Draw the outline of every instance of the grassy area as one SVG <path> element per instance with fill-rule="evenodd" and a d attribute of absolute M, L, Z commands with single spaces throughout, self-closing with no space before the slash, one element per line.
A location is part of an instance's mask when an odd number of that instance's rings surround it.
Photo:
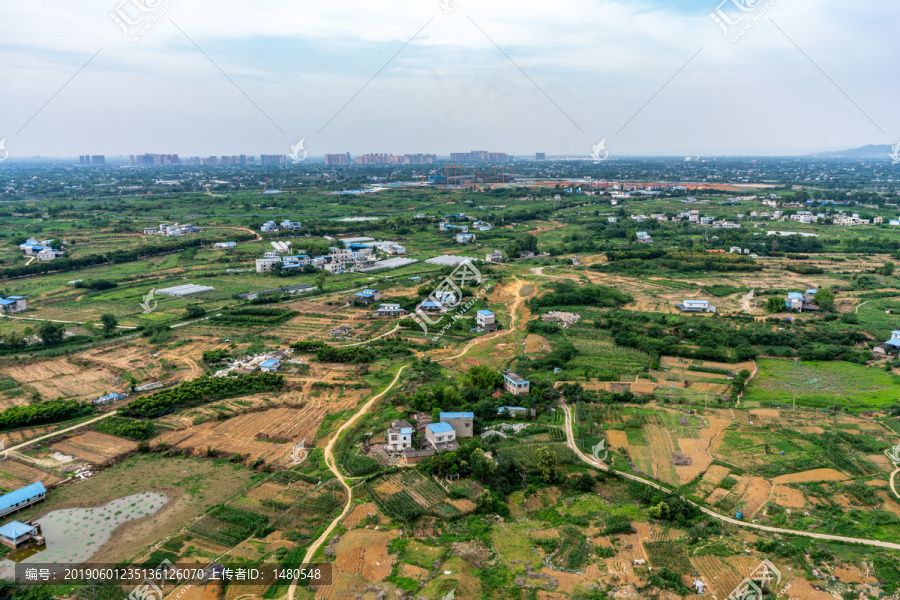
<path fill-rule="evenodd" d="M 876 368 L 841 362 L 805 362 L 769 359 L 758 360 L 759 373 L 749 386 L 744 398 L 750 401 L 757 401 L 766 405 L 790 406 L 794 396 L 798 404 L 820 407 L 824 407 L 879 408 L 889 406 L 900 402 L 900 377 Z"/>

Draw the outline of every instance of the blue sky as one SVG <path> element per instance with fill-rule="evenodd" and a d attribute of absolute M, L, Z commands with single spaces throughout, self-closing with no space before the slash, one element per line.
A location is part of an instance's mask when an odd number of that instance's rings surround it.
<path fill-rule="evenodd" d="M 313 156 L 329 152 L 445 153 L 481 149 L 513 153 L 585 154 L 602 138 L 614 154 L 779 154 L 897 142 L 900 137 L 896 67 L 900 13 L 889 0 L 872 0 L 851 10 L 839 0 L 728 0 L 720 12 L 736 23 L 727 38 L 710 17 L 719 3 L 691 0 L 676 3 L 563 0 L 552 2 L 445 0 L 444 11 L 439 0 L 331 1 L 141 0 L 81 0 L 77 2 L 4 0 L 0 25 L 0 75 L 4 97 L 0 131 L 12 156 L 164 152 L 184 155 L 285 153 L 302 137 Z M 136 22 L 130 33 L 158 18 L 137 42 L 128 38 L 109 15 L 117 11 Z"/>

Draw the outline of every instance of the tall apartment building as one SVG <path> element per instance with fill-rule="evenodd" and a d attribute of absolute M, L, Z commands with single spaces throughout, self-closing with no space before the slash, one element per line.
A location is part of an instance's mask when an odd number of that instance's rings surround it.
<path fill-rule="evenodd" d="M 260 165 L 283 165 L 286 163 L 286 159 L 285 155 L 260 155 Z"/>
<path fill-rule="evenodd" d="M 325 159 L 326 165 L 346 165 L 351 164 L 352 159 L 350 153 L 348 152 L 344 154 L 325 154 Z"/>
<path fill-rule="evenodd" d="M 133 155 L 129 156 L 129 164 L 133 166 L 170 165 L 176 165 L 181 164 L 178 154 L 144 154 L 142 155 Z"/>
<path fill-rule="evenodd" d="M 101 166 L 105 165 L 105 155 L 92 155 L 91 158 L 91 166 Z"/>
<path fill-rule="evenodd" d="M 535 160 L 537 161 L 541 161 L 546 160 L 546 154 L 542 152 L 537 152 L 535 155 Z"/>
<path fill-rule="evenodd" d="M 494 162 L 507 161 L 509 157 L 507 153 L 495 153 L 484 151 L 473 151 L 466 153 L 451 153 L 450 157 L 452 162 Z"/>
<path fill-rule="evenodd" d="M 437 157 L 433 154 L 409 154 L 403 155 L 381 154 L 367 154 L 365 155 L 357 156 L 355 160 L 356 164 L 431 164 L 437 161 Z"/>

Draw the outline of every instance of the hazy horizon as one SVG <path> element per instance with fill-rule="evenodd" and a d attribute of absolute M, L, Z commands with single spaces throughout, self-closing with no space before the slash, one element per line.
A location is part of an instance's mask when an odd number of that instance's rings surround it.
<path fill-rule="evenodd" d="M 446 154 L 479 149 L 516 155 L 585 156 L 603 138 L 611 156 L 793 156 L 898 142 L 900 119 L 894 106 L 899 82 L 889 76 L 900 45 L 893 33 L 900 24 L 900 13 L 886 0 L 875 0 L 860 12 L 834 0 L 743 0 L 744 13 L 731 1 L 644 2 L 564 0 L 553 5 L 500 1 L 487 5 L 458 0 L 320 3 L 297 4 L 279 0 L 251 6 L 232 0 L 85 0 L 77 6 L 54 0 L 39 5 L 21 0 L 8 0 L 0 26 L 5 108 L 0 114 L 0 134 L 13 161 L 35 156 L 59 157 L 167 153 L 185 156 L 285 154 L 302 138 L 310 156 L 338 153 Z M 727 37 L 711 17 L 711 12 L 736 22 Z M 750 27 L 735 42 L 740 27 Z"/>

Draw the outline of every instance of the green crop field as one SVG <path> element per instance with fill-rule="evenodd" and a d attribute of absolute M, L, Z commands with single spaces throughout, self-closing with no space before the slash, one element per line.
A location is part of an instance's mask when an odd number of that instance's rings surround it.
<path fill-rule="evenodd" d="M 833 405 L 860 408 L 877 408 L 900 403 L 900 377 L 879 369 L 843 362 L 805 362 L 769 359 L 758 360 L 760 372 L 752 381 L 744 397 L 750 401 L 757 401 L 766 405 L 790 406 L 795 396 L 798 404 L 826 407 Z"/>

